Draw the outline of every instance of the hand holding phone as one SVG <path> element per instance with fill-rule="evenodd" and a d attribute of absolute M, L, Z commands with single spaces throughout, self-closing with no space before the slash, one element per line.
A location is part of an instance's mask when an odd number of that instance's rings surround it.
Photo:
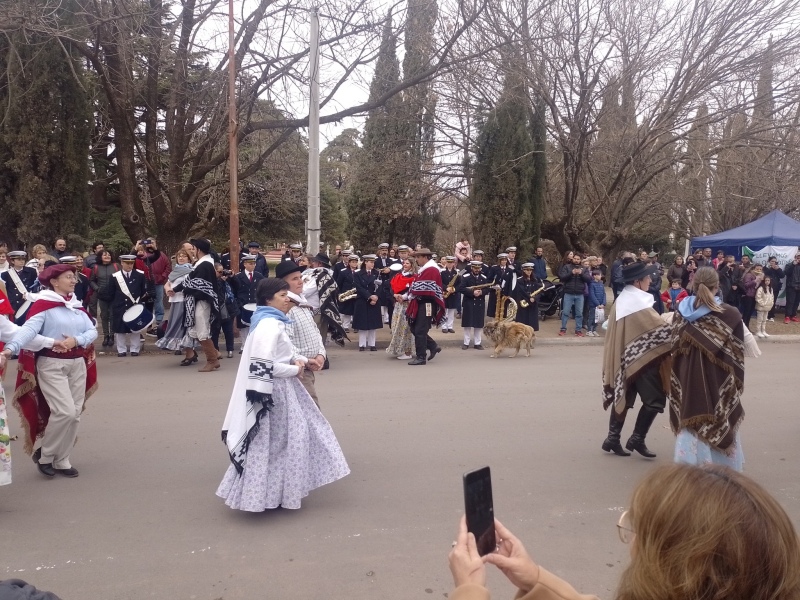
<path fill-rule="evenodd" d="M 490 469 L 489 466 L 463 474 L 466 521 L 468 532 L 474 535 L 479 555 L 483 556 L 495 551 L 496 547 L 492 490 Z"/>

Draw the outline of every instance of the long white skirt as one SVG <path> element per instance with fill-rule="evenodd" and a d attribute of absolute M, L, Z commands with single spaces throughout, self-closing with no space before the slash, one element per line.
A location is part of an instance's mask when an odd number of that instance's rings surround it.
<path fill-rule="evenodd" d="M 241 477 L 234 466 L 230 465 L 216 493 L 231 508 L 253 512 L 258 512 L 279 507 L 294 509 L 300 508 L 302 500 L 310 491 L 345 477 L 350 470 L 330 425 L 316 406 L 308 393 L 296 377 L 288 378 L 275 378 L 273 382 L 273 408 L 263 417 L 259 431 L 250 443 Z"/>

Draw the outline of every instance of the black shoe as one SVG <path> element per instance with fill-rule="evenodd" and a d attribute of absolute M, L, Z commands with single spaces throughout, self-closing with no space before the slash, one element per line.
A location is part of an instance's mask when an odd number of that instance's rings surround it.
<path fill-rule="evenodd" d="M 54 469 L 55 472 L 61 475 L 66 477 L 73 478 L 78 477 L 79 473 L 78 470 L 73 467 L 66 469 Z"/>
<path fill-rule="evenodd" d="M 357 329 L 353 329 L 353 333 L 357 333 L 360 331 Z"/>
<path fill-rule="evenodd" d="M 427 359 L 429 361 L 433 360 L 438 353 L 442 351 L 442 349 L 440 346 L 436 346 L 436 347 L 431 350 L 430 349 L 430 354 Z"/>
<path fill-rule="evenodd" d="M 635 451 L 647 458 L 655 458 L 656 454 L 650 451 L 645 444 L 645 438 L 655 418 L 659 413 L 643 405 L 639 411 L 633 433 L 626 443 L 626 448 L 631 451 Z"/>
<path fill-rule="evenodd" d="M 372 352 L 378 351 L 377 350 L 376 346 L 372 346 L 368 348 Z"/>
<path fill-rule="evenodd" d="M 620 441 L 620 435 L 624 425 L 626 410 L 624 414 L 620 417 L 616 415 L 613 405 L 610 409 L 609 432 L 607 437 L 602 444 L 602 449 L 607 452 L 612 452 L 619 456 L 630 456 L 630 453 L 625 451 L 622 447 Z"/>
<path fill-rule="evenodd" d="M 411 365 L 425 365 L 427 361 L 423 358 L 415 357 L 406 364 Z"/>
<path fill-rule="evenodd" d="M 132 352 L 131 351 L 130 356 L 134 357 L 138 357 L 139 356 L 139 352 Z"/>
<path fill-rule="evenodd" d="M 468 350 L 470 346 L 468 344 L 464 344 L 463 346 L 462 344 L 462 350 Z"/>
<path fill-rule="evenodd" d="M 359 352 L 363 352 L 366 351 L 366 347 L 359 347 Z"/>
<path fill-rule="evenodd" d="M 484 350 L 484 347 L 480 344 L 476 344 L 478 345 L 474 345 L 474 349 L 477 350 Z"/>
<path fill-rule="evenodd" d="M 179 355 L 183 355 L 183 352 L 180 350 L 176 350 L 175 352 L 174 350 L 174 355 L 179 356 Z"/>
<path fill-rule="evenodd" d="M 51 463 L 43 464 L 37 463 L 38 470 L 44 475 L 49 478 L 55 477 L 56 472 Z"/>
<path fill-rule="evenodd" d="M 41 457 L 41 448 L 39 448 L 32 454 L 32 458 L 34 463 L 38 464 Z"/>
<path fill-rule="evenodd" d="M 127 355 L 127 353 L 118 353 L 118 357 L 126 357 Z"/>

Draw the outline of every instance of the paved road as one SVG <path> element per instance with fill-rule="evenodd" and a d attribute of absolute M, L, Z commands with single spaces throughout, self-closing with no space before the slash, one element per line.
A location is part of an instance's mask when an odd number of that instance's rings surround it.
<path fill-rule="evenodd" d="M 334 352 L 334 368 L 318 377 L 320 398 L 352 468 L 350 477 L 312 493 L 300 510 L 245 514 L 229 510 L 213 493 L 228 463 L 219 435 L 237 360 L 225 360 L 222 371 L 208 375 L 177 367 L 175 356 L 100 359 L 101 391 L 90 401 L 73 458 L 82 475 L 77 479 L 44 480 L 16 445 L 14 484 L 0 489 L 0 538 L 3 542 L 0 578 L 20 577 L 71 600 L 156 599 L 308 599 L 443 598 L 452 589 L 446 558 L 462 508 L 461 473 L 488 463 L 493 469 L 497 516 L 522 538 L 537 561 L 572 581 L 579 589 L 608 598 L 627 561 L 627 548 L 619 542 L 614 525 L 636 482 L 652 465 L 670 461 L 673 439 L 664 415 L 657 420 L 648 443 L 659 459 L 619 458 L 600 452 L 607 419 L 599 400 L 600 346 L 541 346 L 530 359 L 490 359 L 486 353 L 448 348 L 430 365 L 412 369 L 379 353 Z M 800 516 L 800 483 L 796 344 L 765 344 L 763 358 L 748 362 L 743 438 L 748 472 L 777 496 L 797 523 Z M 496 572 L 489 579 L 496 598 L 512 597 L 512 590 Z"/>

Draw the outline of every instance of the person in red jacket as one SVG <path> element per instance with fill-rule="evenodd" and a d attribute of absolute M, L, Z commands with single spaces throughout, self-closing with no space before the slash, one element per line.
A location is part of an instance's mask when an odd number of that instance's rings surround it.
<path fill-rule="evenodd" d="M 172 269 L 170 258 L 158 249 L 155 238 L 151 237 L 140 241 L 145 253 L 144 262 L 147 267 L 146 276 L 151 283 L 154 291 L 154 314 L 156 322 L 156 326 L 160 326 L 164 317 L 164 286 Z"/>
<path fill-rule="evenodd" d="M 681 281 L 678 279 L 673 279 L 670 284 L 670 287 L 661 294 L 661 298 L 667 311 L 673 311 L 674 309 L 680 301 L 688 296 L 687 290 L 681 287 Z"/>

